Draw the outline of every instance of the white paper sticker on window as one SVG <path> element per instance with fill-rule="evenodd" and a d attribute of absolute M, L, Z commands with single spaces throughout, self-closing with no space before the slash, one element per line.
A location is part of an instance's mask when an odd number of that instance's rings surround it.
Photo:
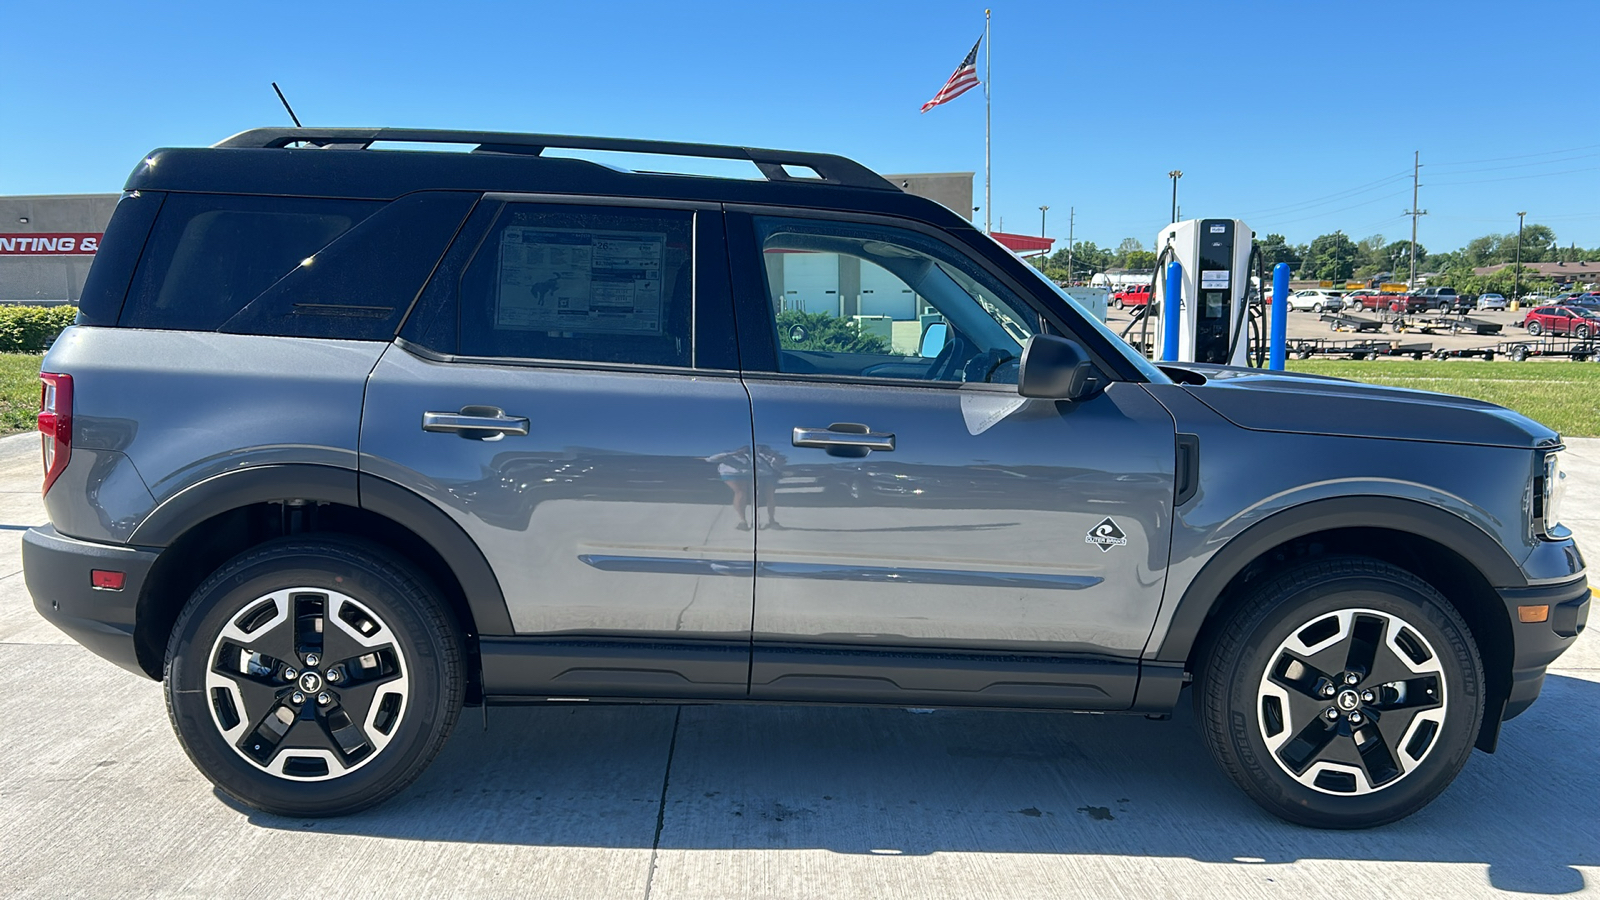
<path fill-rule="evenodd" d="M 1220 234 L 1226 232 L 1226 225 L 1210 225 L 1208 231 L 1213 234 Z"/>
<path fill-rule="evenodd" d="M 666 234 L 510 226 L 501 235 L 495 326 L 503 329 L 559 332 L 660 334 L 662 330 L 662 266 Z"/>
<path fill-rule="evenodd" d="M 1229 270 L 1203 270 L 1201 276 L 1201 289 L 1208 290 L 1227 289 L 1231 284 Z"/>

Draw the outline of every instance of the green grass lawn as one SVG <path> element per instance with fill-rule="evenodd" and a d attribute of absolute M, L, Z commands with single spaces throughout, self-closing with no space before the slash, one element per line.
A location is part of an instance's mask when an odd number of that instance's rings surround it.
<path fill-rule="evenodd" d="M 39 375 L 41 355 L 24 353 L 0 353 L 0 434 L 10 434 L 34 429 L 39 405 L 40 389 Z"/>
<path fill-rule="evenodd" d="M 1600 363 L 1567 361 L 1485 362 L 1478 360 L 1403 360 L 1391 361 L 1289 360 L 1288 370 L 1353 379 L 1376 384 L 1433 391 L 1485 400 L 1515 410 L 1567 436 L 1600 436 Z"/>
<path fill-rule="evenodd" d="M 1476 360 L 1366 361 L 1290 360 L 1289 370 L 1342 377 L 1378 384 L 1435 391 L 1481 399 L 1514 409 L 1568 436 L 1600 436 L 1600 363 L 1559 361 L 1491 362 Z M 38 404 L 40 355 L 19 353 L 0 353 L 0 433 L 7 434 L 34 429 Z"/>

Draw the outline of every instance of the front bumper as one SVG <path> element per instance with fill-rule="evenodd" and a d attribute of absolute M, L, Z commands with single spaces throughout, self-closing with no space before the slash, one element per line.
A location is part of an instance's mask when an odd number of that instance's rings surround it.
<path fill-rule="evenodd" d="M 51 524 L 30 529 L 23 535 L 22 550 L 25 580 L 37 610 L 43 617 L 91 651 L 131 671 L 147 676 L 137 657 L 135 637 L 136 605 L 149 571 L 159 555 L 153 551 L 82 541 L 59 534 Z M 93 588 L 90 571 L 98 569 L 124 573 L 124 587 L 116 591 Z"/>
<path fill-rule="evenodd" d="M 1527 709 L 1539 695 L 1548 666 L 1568 648 L 1585 628 L 1591 604 L 1591 593 L 1585 576 L 1558 585 L 1498 590 L 1502 600 L 1506 603 L 1513 633 L 1514 651 L 1510 690 L 1502 718 L 1511 719 Z M 1549 606 L 1548 621 L 1521 623 L 1518 614 L 1519 606 Z"/>

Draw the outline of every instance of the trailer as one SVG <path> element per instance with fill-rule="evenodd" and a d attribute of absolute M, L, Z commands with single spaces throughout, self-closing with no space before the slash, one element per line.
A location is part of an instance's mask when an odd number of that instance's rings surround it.
<path fill-rule="evenodd" d="M 1291 339 L 1286 347 L 1286 354 L 1302 360 L 1317 356 L 1341 356 L 1354 360 L 1370 360 L 1385 356 L 1408 356 L 1414 359 L 1421 359 L 1432 351 L 1432 343 L 1419 343 L 1407 344 L 1369 340 L 1335 340 L 1319 339 Z"/>
<path fill-rule="evenodd" d="M 1517 362 L 1534 357 L 1563 357 L 1582 362 L 1600 355 L 1600 344 L 1589 338 L 1578 339 L 1565 335 L 1545 335 L 1516 341 L 1504 341 L 1497 345 L 1497 352 Z"/>
<path fill-rule="evenodd" d="M 1441 348 L 1434 350 L 1432 355 L 1434 359 L 1442 360 L 1456 358 L 1481 358 L 1486 361 L 1493 361 L 1497 353 L 1497 347 L 1484 347 L 1486 348 L 1452 349 Z"/>
<path fill-rule="evenodd" d="M 1352 332 L 1361 333 L 1382 331 L 1383 321 L 1339 313 L 1325 313 L 1320 315 L 1320 320 L 1329 322 L 1330 330 L 1337 332 Z"/>
<path fill-rule="evenodd" d="M 1396 318 L 1392 325 L 1394 332 L 1414 331 L 1429 334 L 1439 333 L 1489 335 L 1499 334 L 1502 330 L 1502 324 L 1468 317 L 1462 315 L 1423 315 L 1419 316 L 1401 316 Z"/>

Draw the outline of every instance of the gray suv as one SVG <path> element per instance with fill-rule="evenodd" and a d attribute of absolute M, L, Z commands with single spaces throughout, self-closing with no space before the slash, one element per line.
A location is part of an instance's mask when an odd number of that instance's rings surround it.
<path fill-rule="evenodd" d="M 772 150 L 559 136 L 361 129 L 257 129 L 205 148 L 154 150 L 133 171 L 84 289 L 79 318 L 43 359 L 44 498 L 51 522 L 25 535 L 25 576 L 40 613 L 102 657 L 163 683 L 181 746 L 221 791 L 259 809 L 296 816 L 346 814 L 401 792 L 440 750 L 464 706 L 561 701 L 774 702 L 1169 714 L 1189 686 L 1203 738 L 1227 774 L 1266 809 L 1296 822 L 1337 828 L 1387 823 L 1423 807 L 1539 693 L 1546 668 L 1585 626 L 1589 595 L 1582 556 L 1559 520 L 1560 436 L 1518 414 L 1475 400 L 1249 369 L 1151 364 L 965 219 L 841 157 Z M 747 164 L 751 179 L 624 171 L 549 149 L 713 157 Z M 421 144 L 413 153 L 371 148 L 379 140 Z"/>

